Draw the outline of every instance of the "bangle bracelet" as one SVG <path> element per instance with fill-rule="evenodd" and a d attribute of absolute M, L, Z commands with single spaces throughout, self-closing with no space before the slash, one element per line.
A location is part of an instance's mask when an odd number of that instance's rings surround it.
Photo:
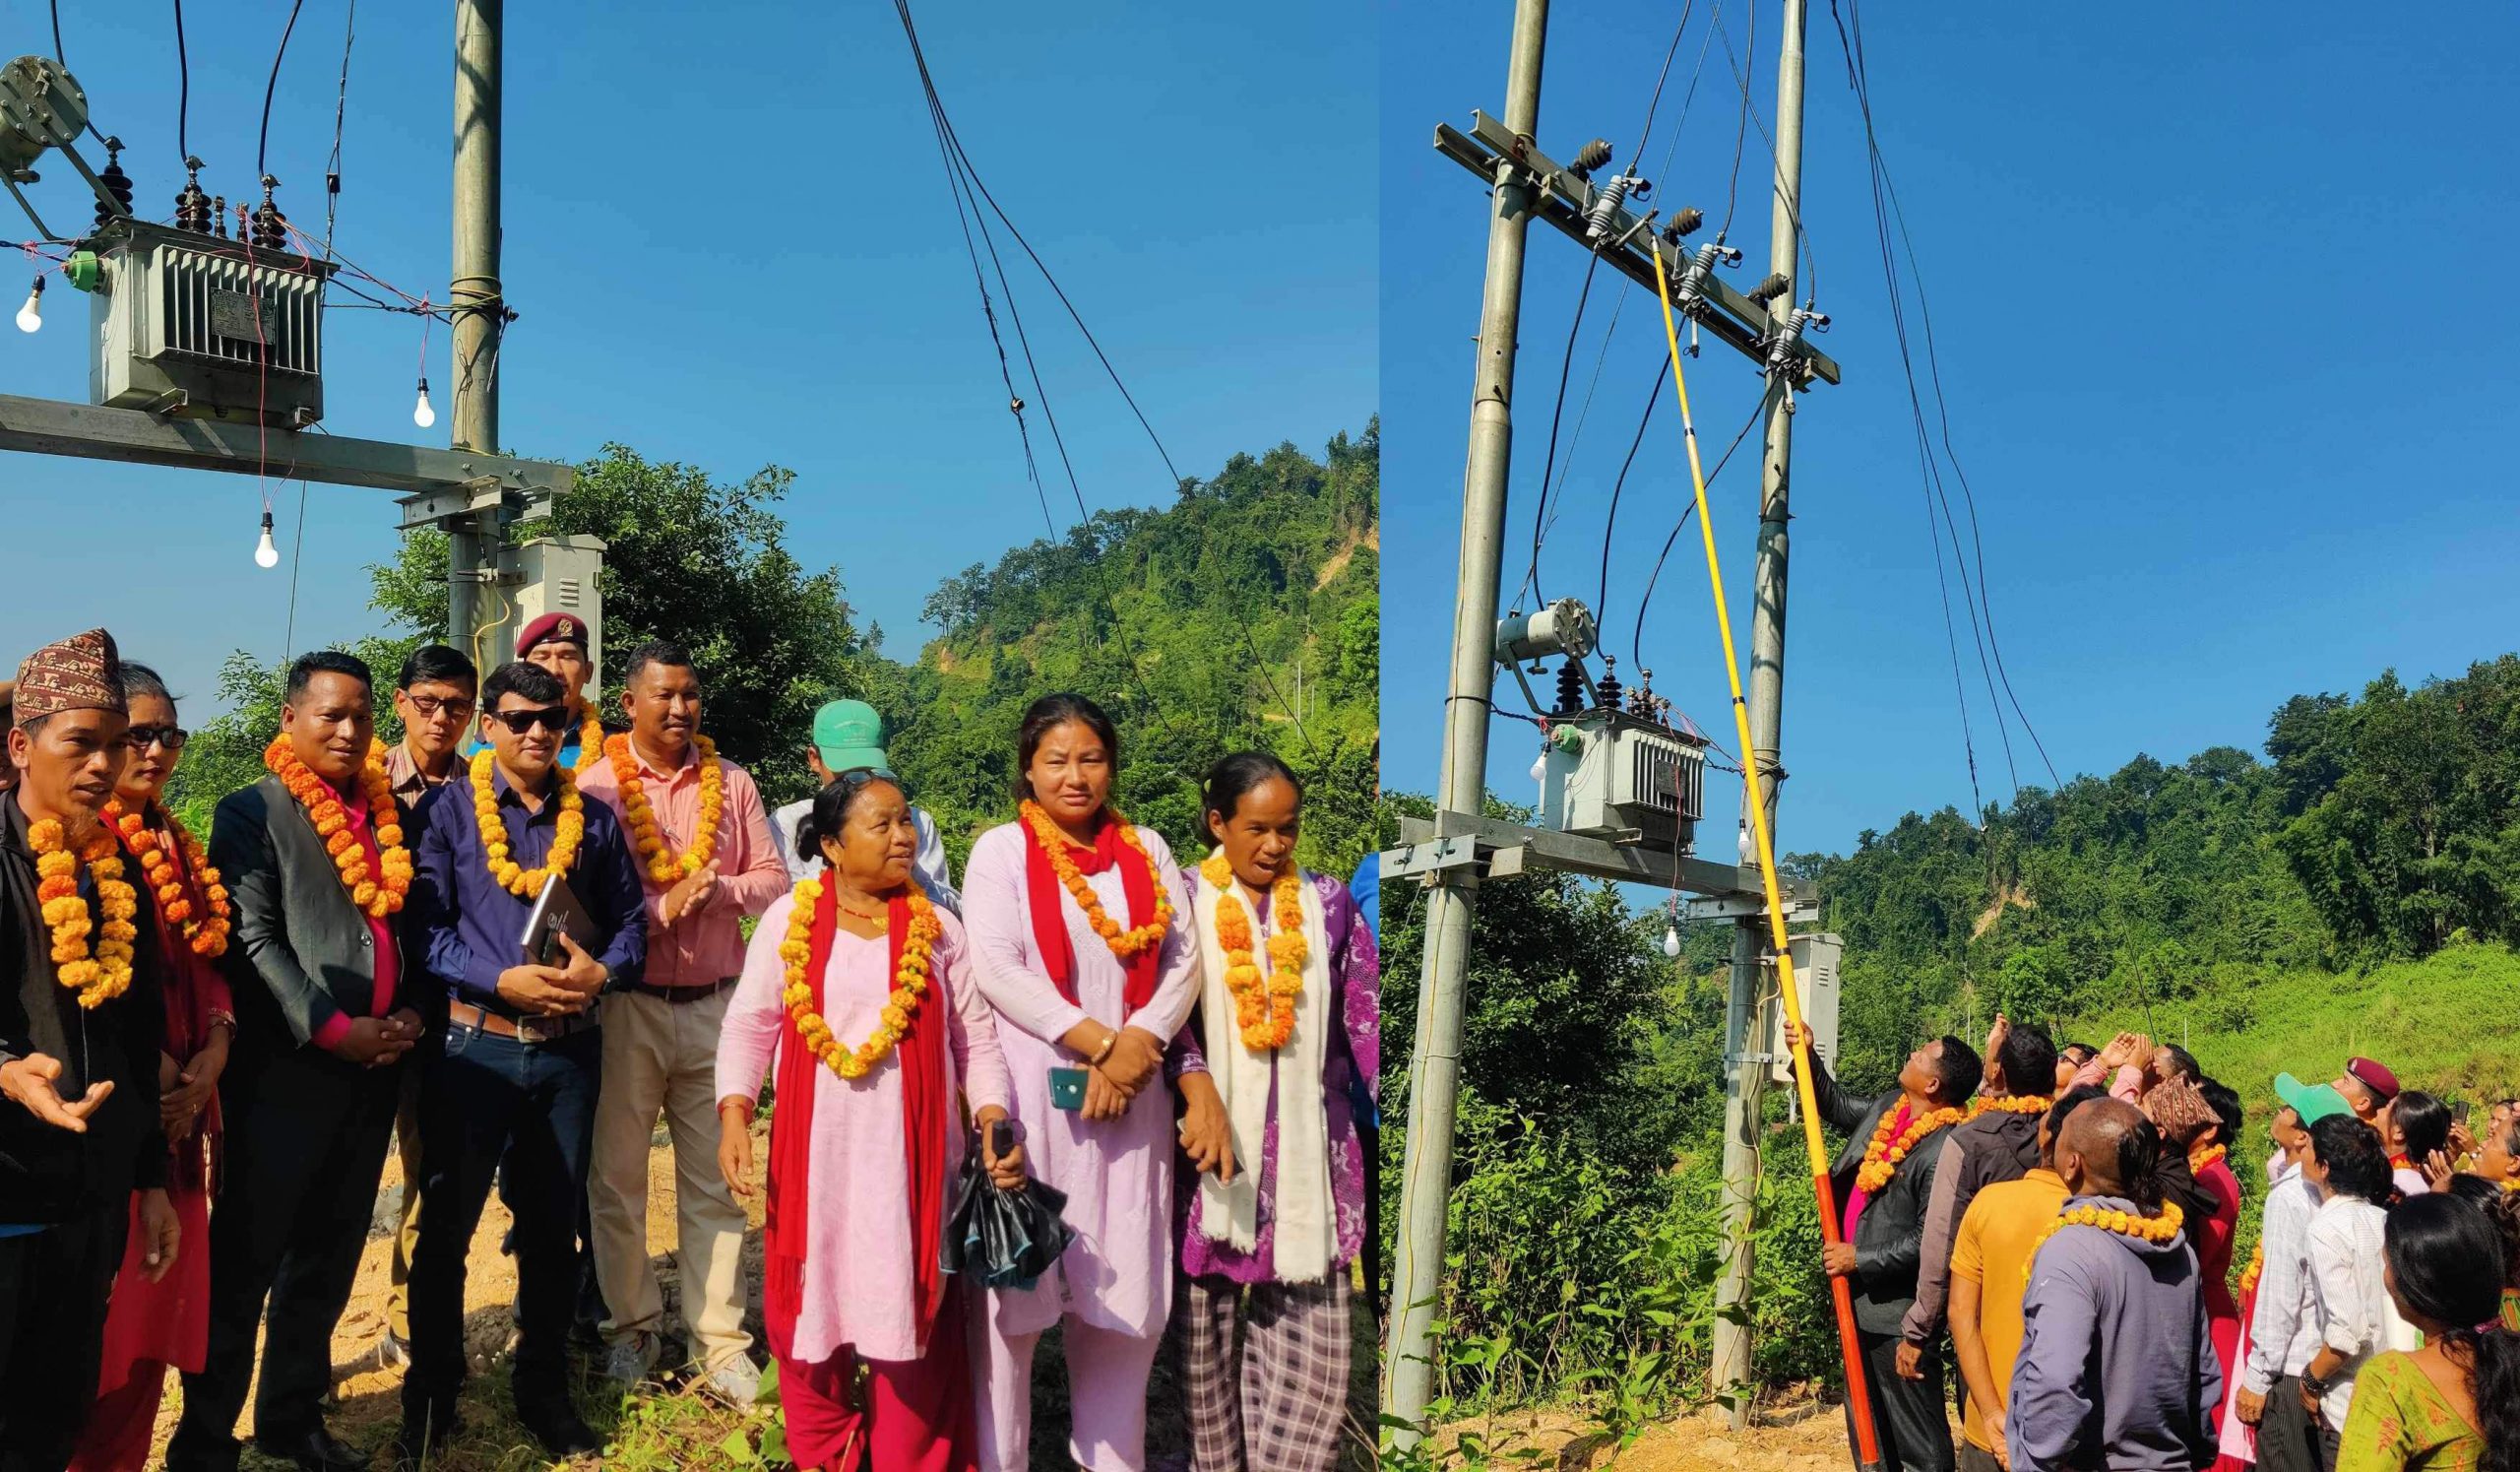
<path fill-rule="evenodd" d="M 1098 1066 L 1106 1060 L 1115 1049 L 1120 1035 L 1118 1030 L 1114 1029 L 1108 1034 L 1101 1047 L 1091 1059 L 1091 1063 Z"/>

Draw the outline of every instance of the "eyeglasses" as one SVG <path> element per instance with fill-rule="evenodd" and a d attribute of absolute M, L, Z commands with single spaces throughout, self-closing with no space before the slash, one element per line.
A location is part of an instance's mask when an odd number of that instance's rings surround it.
<path fill-rule="evenodd" d="M 458 722 L 470 720 L 476 709 L 475 701 L 415 696 L 406 694 L 405 698 L 421 720 L 435 720 L 442 714 Z"/>
<path fill-rule="evenodd" d="M 524 734 L 535 726 L 556 734 L 567 730 L 570 719 L 567 707 L 564 705 L 540 708 L 523 708 L 492 712 L 490 717 L 517 734 Z"/>
<path fill-rule="evenodd" d="M 161 745 L 170 752 L 179 752 L 186 743 L 189 735 L 184 729 L 174 726 L 133 726 L 128 728 L 122 743 L 133 752 L 144 751 L 153 745 Z"/>

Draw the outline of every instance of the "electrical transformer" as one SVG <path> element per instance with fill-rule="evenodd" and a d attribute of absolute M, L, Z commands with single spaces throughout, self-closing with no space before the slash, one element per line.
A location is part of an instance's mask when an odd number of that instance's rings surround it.
<path fill-rule="evenodd" d="M 1813 1035 L 1813 1051 L 1834 1075 L 1838 1059 L 1841 937 L 1833 933 L 1793 936 L 1789 945 L 1802 1019 Z M 1793 1081 L 1793 1063 L 1784 1031 L 1782 1003 L 1770 1006 L 1771 1024 L 1767 1044 L 1773 1079 L 1781 1084 Z"/>
<path fill-rule="evenodd" d="M 1619 711 L 1593 711 L 1553 721 L 1542 776 L 1539 826 L 1587 836 L 1619 837 L 1631 835 L 1644 847 L 1669 853 L 1688 850 L 1704 806 L 1704 741 L 1692 735 Z"/>
<path fill-rule="evenodd" d="M 516 639 L 527 624 L 548 612 L 564 612 L 580 618 L 588 632 L 589 689 L 601 688 L 603 626 L 598 579 L 606 544 L 596 537 L 556 537 L 536 540 L 502 549 L 492 596 L 485 602 L 500 610 L 496 623 L 483 624 L 480 651 L 489 658 L 476 660 L 485 672 L 511 658 Z"/>
<path fill-rule="evenodd" d="M 322 293 L 334 267 L 304 256 L 254 247 L 246 242 L 161 226 L 134 219 L 117 222 L 93 240 L 93 295 L 92 402 L 99 406 L 138 409 L 180 417 L 213 418 L 303 429 L 322 418 Z"/>

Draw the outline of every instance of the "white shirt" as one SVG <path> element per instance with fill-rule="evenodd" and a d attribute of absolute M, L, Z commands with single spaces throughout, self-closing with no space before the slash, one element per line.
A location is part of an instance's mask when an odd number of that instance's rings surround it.
<path fill-rule="evenodd" d="M 952 880 L 947 857 L 933 819 L 922 809 L 914 805 L 911 810 L 918 837 L 913 871 L 931 901 L 960 918 L 962 907 L 961 897 Z M 811 798 L 780 807 L 770 814 L 780 853 L 791 884 L 805 876 L 806 866 L 796 852 L 797 825 L 813 806 Z"/>
<path fill-rule="evenodd" d="M 2241 1375 L 2243 1386 L 2255 1395 L 2265 1396 L 2279 1376 L 2298 1376 L 2316 1351 L 2318 1342 L 2306 1231 L 2323 1194 L 2289 1162 L 2267 1197 L 2262 1220 L 2263 1262 L 2251 1327 L 2249 1357 Z"/>
<path fill-rule="evenodd" d="M 2383 1278 L 2385 1209 L 2355 1196 L 2331 1195 L 2310 1218 L 2305 1235 L 2310 1263 L 2317 1343 L 2345 1356 L 2345 1366 L 2332 1376 L 2320 1408 L 2328 1426 L 2342 1430 L 2351 1404 L 2357 1373 L 2371 1356 L 2389 1349 L 2413 1350 L 2419 1338 L 2397 1313 Z"/>

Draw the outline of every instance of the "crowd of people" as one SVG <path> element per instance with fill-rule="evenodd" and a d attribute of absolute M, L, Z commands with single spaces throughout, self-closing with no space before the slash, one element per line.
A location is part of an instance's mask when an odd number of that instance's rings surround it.
<path fill-rule="evenodd" d="M 2260 1234 L 2232 1292 L 2242 1193 L 2233 1165 L 2254 1155 L 2237 1092 L 2205 1074 L 2185 1050 L 2127 1033 L 2097 1050 L 1998 1016 L 1982 1055 L 1956 1036 L 1930 1042 L 1907 1058 L 1894 1090 L 1874 1100 L 1849 1096 L 1810 1053 L 1819 1117 L 1849 1136 L 1832 1173 L 1843 1216 L 1824 1265 L 1851 1288 L 1870 1432 L 1886 1472 L 2520 1472 L 2520 1100 L 2495 1104 L 2474 1134 L 2462 1108 L 2401 1084 L 2381 1062 L 2353 1056 L 2331 1084 L 2276 1076 Z M 1946 1411 L 1945 1343 L 1960 1377 L 1957 1445 Z M 1861 1460 L 1856 1397 L 1849 1396 L 1849 1433 Z"/>
<path fill-rule="evenodd" d="M 569 1346 L 591 1331 L 598 1380 L 626 1395 L 682 1387 L 750 1405 L 771 1355 L 790 1457 L 802 1468 L 1017 1472 L 1029 1464 L 1034 1358 L 1056 1325 L 1071 1389 L 1069 1455 L 1092 1472 L 1143 1469 L 1152 1365 L 1173 1324 L 1197 1469 L 1328 1469 L 1347 1430 L 1353 1264 L 1363 1249 L 1380 1027 L 1371 892 L 1298 867 L 1302 784 L 1273 756 L 1227 756 L 1203 785 L 1207 858 L 1189 866 L 1111 806 L 1120 734 L 1089 698 L 1046 696 L 1023 720 L 1011 820 L 977 837 L 958 887 L 936 826 L 891 769 L 878 713 L 854 700 L 823 706 L 803 743 L 816 794 L 778 811 L 707 736 L 701 672 L 669 642 L 628 656 L 617 723 L 597 708 L 585 625 L 549 614 L 486 677 L 451 647 L 419 648 L 394 681 L 400 740 L 376 739 L 372 672 L 334 651 L 295 659 L 260 781 L 220 800 L 208 835 L 191 834 L 163 800 L 187 740 L 165 683 L 97 629 L 39 650 L 0 691 L 9 751 L 0 802 L 0 1471 L 141 1468 L 170 1370 L 182 1377 L 170 1469 L 234 1468 L 249 1387 L 255 1447 L 312 1470 L 370 1465 L 325 1424 L 334 1349 L 393 1148 L 406 1183 L 378 1362 L 403 1371 L 397 1463 L 423 1466 L 461 1434 L 468 1258 L 492 1188 L 508 1209 L 517 1274 L 509 1372 L 517 1420 L 555 1458 L 595 1452 Z M 958 1274 L 966 1197 L 992 1190 L 1057 1206 L 1070 1239 L 1037 1277 Z M 669 1323 L 648 1238 L 651 1139 L 671 1140 L 680 1329 Z M 764 1205 L 762 1274 L 744 1270 L 748 1196 Z"/>

